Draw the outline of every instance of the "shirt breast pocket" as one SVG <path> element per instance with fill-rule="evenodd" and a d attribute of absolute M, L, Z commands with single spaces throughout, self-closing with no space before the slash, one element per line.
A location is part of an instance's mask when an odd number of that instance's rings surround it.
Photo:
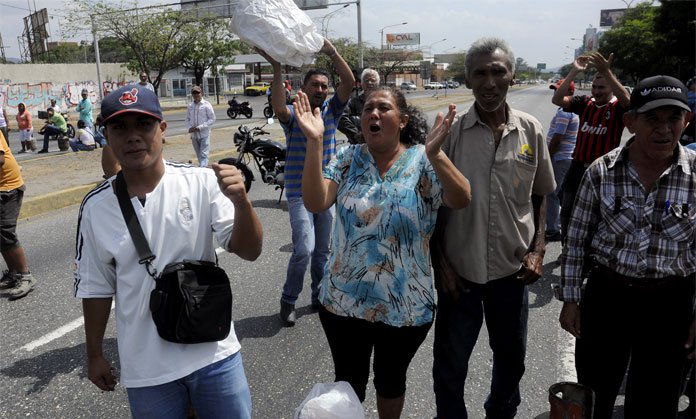
<path fill-rule="evenodd" d="M 676 204 L 670 206 L 662 220 L 662 234 L 665 239 L 678 242 L 687 242 L 693 240 L 696 229 L 696 205 L 681 204 Z"/>
<path fill-rule="evenodd" d="M 606 226 L 606 232 L 613 235 L 622 235 L 629 236 L 634 233 L 636 222 L 636 212 L 634 203 L 627 199 L 619 197 L 602 197 L 601 201 L 600 210 L 602 218 Z"/>
<path fill-rule="evenodd" d="M 536 165 L 515 160 L 513 168 L 513 173 L 512 180 L 509 184 L 510 191 L 510 195 L 514 197 L 515 201 L 520 205 L 524 205 L 529 204 L 531 197 L 532 186 L 536 170 Z"/>

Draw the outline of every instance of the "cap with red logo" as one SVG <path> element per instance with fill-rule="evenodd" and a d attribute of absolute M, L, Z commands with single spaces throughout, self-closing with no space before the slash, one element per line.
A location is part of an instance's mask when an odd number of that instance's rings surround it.
<path fill-rule="evenodd" d="M 556 82 L 556 83 L 549 85 L 549 88 L 554 90 L 558 89 L 565 79 L 561 79 Z M 575 90 L 575 85 L 574 81 L 571 81 L 568 89 L 568 93 L 569 95 L 573 95 Z"/>
<path fill-rule="evenodd" d="M 111 92 L 102 100 L 101 109 L 102 123 L 105 124 L 111 119 L 119 115 L 127 113 L 138 113 L 150 116 L 159 120 L 163 120 L 162 110 L 158 98 L 154 92 L 143 86 L 135 84 L 123 86 L 118 89 Z"/>

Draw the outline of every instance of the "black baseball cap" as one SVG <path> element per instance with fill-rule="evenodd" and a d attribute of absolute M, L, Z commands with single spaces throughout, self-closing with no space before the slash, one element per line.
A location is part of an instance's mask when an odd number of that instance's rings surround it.
<path fill-rule="evenodd" d="M 661 75 L 644 78 L 637 84 L 632 92 L 630 99 L 630 105 L 629 109 L 639 113 L 643 113 L 664 106 L 675 106 L 688 111 L 692 111 L 688 105 L 686 86 L 679 80 L 673 77 Z"/>
<path fill-rule="evenodd" d="M 111 92 L 102 100 L 101 109 L 102 123 L 105 124 L 111 119 L 119 115 L 127 113 L 140 113 L 150 116 L 159 120 L 163 120 L 162 110 L 157 96 L 154 92 L 143 86 L 135 84 L 123 86 L 118 89 Z"/>

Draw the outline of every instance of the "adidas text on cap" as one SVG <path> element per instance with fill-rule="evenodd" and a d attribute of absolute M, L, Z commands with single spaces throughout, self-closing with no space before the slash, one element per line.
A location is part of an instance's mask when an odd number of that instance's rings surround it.
<path fill-rule="evenodd" d="M 677 79 L 669 76 L 661 75 L 642 79 L 636 86 L 631 94 L 630 101 L 630 109 L 638 113 L 643 113 L 660 107 L 669 106 L 675 106 L 690 111 L 687 98 L 687 90 L 684 84 Z"/>
<path fill-rule="evenodd" d="M 161 121 L 163 118 L 161 107 L 158 98 L 155 93 L 141 85 L 136 85 L 123 86 L 107 95 L 102 102 L 101 109 L 102 123 L 105 124 L 111 119 L 119 115 L 127 113 L 141 113 L 157 119 Z"/>

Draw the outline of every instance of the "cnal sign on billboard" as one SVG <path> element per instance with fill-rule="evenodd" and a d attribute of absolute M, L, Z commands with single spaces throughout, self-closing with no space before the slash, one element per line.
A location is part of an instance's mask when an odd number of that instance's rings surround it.
<path fill-rule="evenodd" d="M 386 36 L 387 44 L 393 46 L 418 45 L 420 44 L 420 33 L 407 33 L 391 34 L 387 33 Z"/>

